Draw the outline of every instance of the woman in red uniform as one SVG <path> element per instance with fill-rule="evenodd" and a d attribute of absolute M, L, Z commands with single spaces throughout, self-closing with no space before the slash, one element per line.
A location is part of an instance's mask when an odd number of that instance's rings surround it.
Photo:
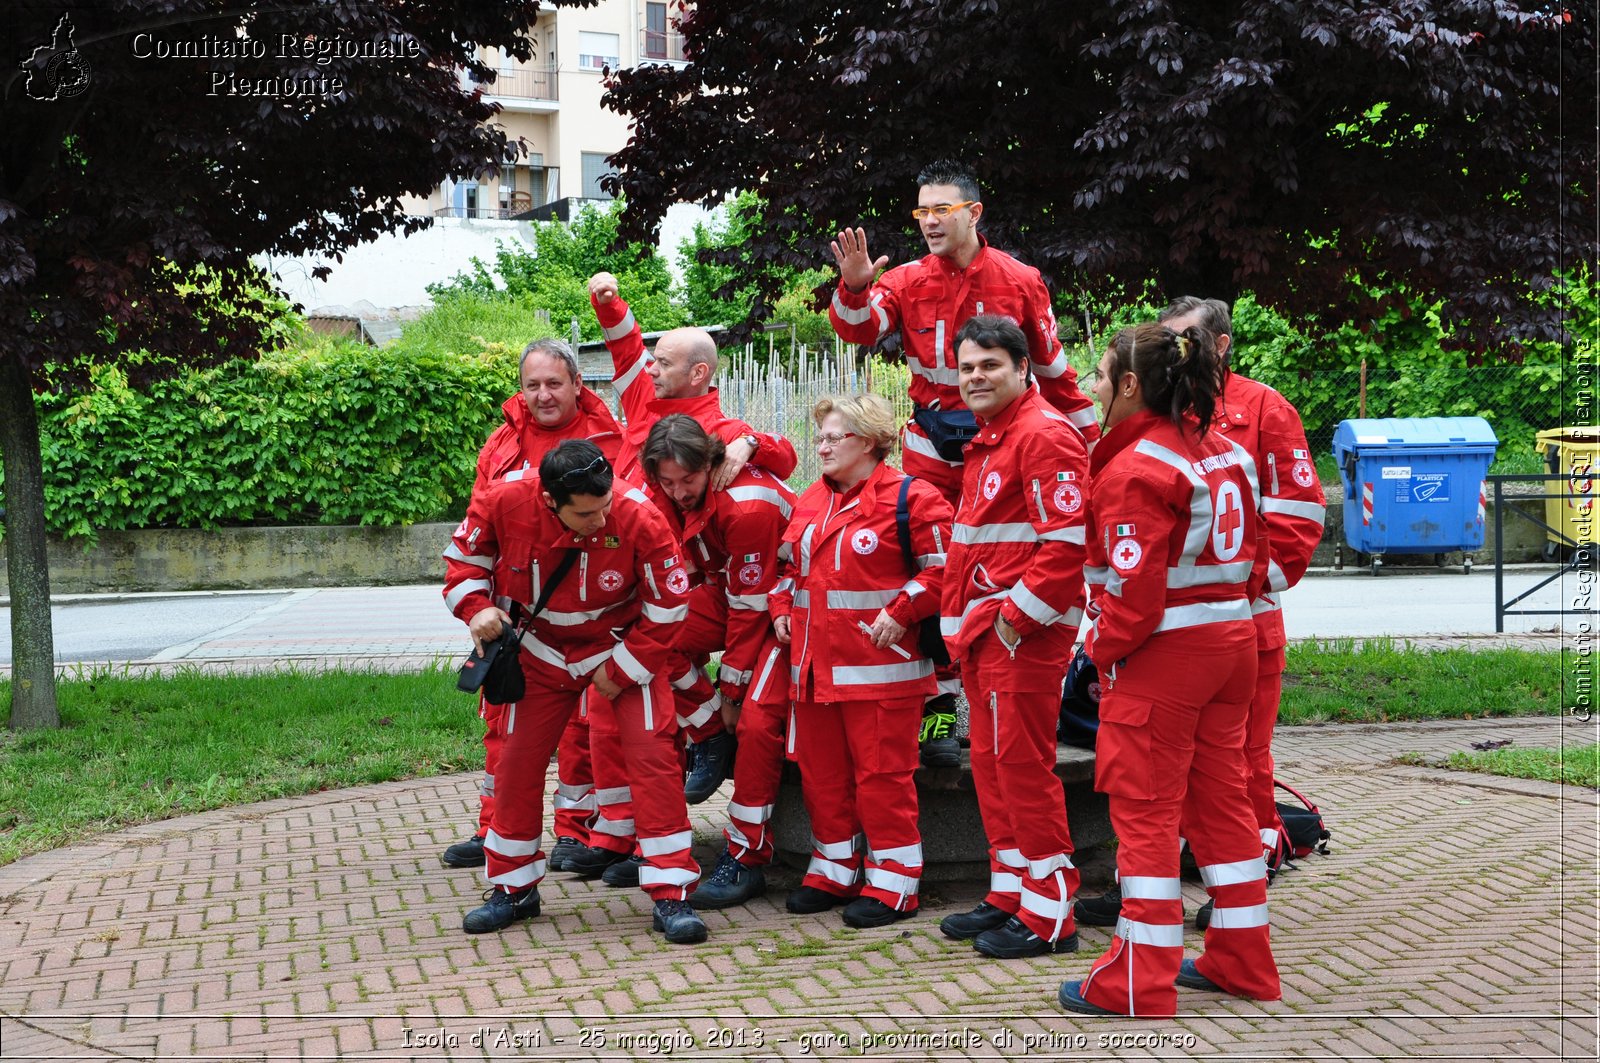
<path fill-rule="evenodd" d="M 785 541 L 791 553 L 785 575 L 768 599 L 776 638 L 790 645 L 793 709 L 789 738 L 802 773 L 803 799 L 811 820 L 814 850 L 803 883 L 786 900 L 791 913 L 816 913 L 848 900 L 842 919 L 854 927 L 881 927 L 916 914 L 922 862 L 915 775 L 923 703 L 935 690 L 934 665 L 918 648 L 917 625 L 938 612 L 953 512 L 939 491 L 925 481 L 912 480 L 905 496 L 912 560 L 908 565 L 896 522 L 905 475 L 884 461 L 893 447 L 898 427 L 890 404 L 876 395 L 821 399 L 813 409 L 822 477 L 798 499 Z M 866 841 L 864 877 L 856 840 L 864 833 Z"/>
<path fill-rule="evenodd" d="M 1161 325 L 1147 324 L 1119 332 L 1101 360 L 1094 390 L 1103 412 L 1105 432 L 1091 458 L 1091 496 L 1085 577 L 1094 595 L 1085 647 L 1102 678 L 1096 786 L 1109 795 L 1112 822 L 1121 841 L 1118 858 L 1123 907 L 1111 945 L 1083 980 L 1063 983 L 1058 999 L 1069 1011 L 1171 1016 L 1177 1003 L 1175 984 L 1259 999 L 1279 999 L 1279 978 L 1269 944 L 1265 865 L 1246 788 L 1245 730 L 1257 663 L 1250 603 L 1252 588 L 1265 579 L 1256 471 L 1248 451 L 1208 431 L 1224 371 L 1209 332 L 1194 327 L 1177 334 Z M 1184 960 L 1179 871 L 1179 817 L 1192 830 L 1188 841 L 1216 909 L 1199 960 Z"/>

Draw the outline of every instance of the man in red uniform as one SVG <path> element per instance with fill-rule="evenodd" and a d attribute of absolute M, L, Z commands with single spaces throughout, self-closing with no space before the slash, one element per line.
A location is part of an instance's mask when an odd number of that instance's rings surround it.
<path fill-rule="evenodd" d="M 934 438 L 944 420 L 972 422 L 959 389 L 954 337 L 968 318 L 981 314 L 1007 316 L 1020 325 L 1026 338 L 1032 376 L 1046 403 L 1062 414 L 1090 444 L 1099 434 L 1092 403 L 1080 390 L 1059 339 L 1050 298 L 1037 270 L 990 246 L 977 230 L 984 210 L 977 181 L 969 170 L 951 162 L 936 162 L 922 171 L 915 217 L 930 254 L 874 277 L 889 259 L 870 257 L 864 229 L 842 230 L 830 246 L 841 275 L 830 309 L 830 322 L 844 342 L 867 345 L 898 331 L 911 376 L 909 390 L 916 412 L 901 434 L 905 472 L 936 486 L 955 509 L 960 504 L 963 464 L 958 442 L 939 446 Z M 959 748 L 953 736 L 954 698 L 961 685 L 953 673 L 940 672 L 939 696 L 925 710 L 923 760 L 931 765 L 959 763 Z"/>
<path fill-rule="evenodd" d="M 639 846 L 646 859 L 639 883 L 655 903 L 653 926 L 676 944 L 703 941 L 707 930 L 686 899 L 700 876 L 690 851 L 692 835 L 679 781 L 670 685 L 664 673 L 669 651 L 687 611 L 688 576 L 667 522 L 641 490 L 613 478 L 609 463 L 593 442 L 566 440 L 540 460 L 539 475 L 504 484 L 477 497 L 446 551 L 446 598 L 480 647 L 514 623 L 522 629 L 519 659 L 527 686 L 523 699 L 506 706 L 506 738 L 491 825 L 485 843 L 490 890 L 484 905 L 468 913 L 462 928 L 469 933 L 491 932 L 540 912 L 537 885 L 547 870 L 540 839 L 542 828 L 542 779 L 564 725 L 581 700 L 619 736 L 633 801 Z"/>
<path fill-rule="evenodd" d="M 494 484 L 523 479 L 554 446 L 567 439 L 587 439 L 597 444 L 608 459 L 614 462 L 622 440 L 621 428 L 607 406 L 594 392 L 583 385 L 579 363 L 570 346 L 560 339 L 538 339 L 529 344 L 522 354 L 519 369 L 521 390 L 502 404 L 505 422 L 492 432 L 479 454 L 473 493 L 474 499 Z M 596 809 L 585 719 L 575 714 L 561 744 L 553 830 L 558 840 L 548 862 L 558 871 L 567 856 L 588 843 L 588 823 Z M 478 828 L 470 838 L 447 847 L 441 858 L 445 866 L 461 868 L 484 866 L 483 840 L 491 822 L 497 764 L 504 741 L 504 708 L 480 699 L 480 715 L 484 722 L 485 773 L 481 783 Z"/>
<path fill-rule="evenodd" d="M 1261 485 L 1261 512 L 1269 548 L 1267 590 L 1251 603 L 1257 637 L 1258 674 L 1246 732 L 1246 756 L 1250 768 L 1249 791 L 1271 879 L 1286 854 L 1275 802 L 1271 746 L 1281 695 L 1286 639 L 1281 609 L 1282 593 L 1300 581 L 1322 536 L 1326 502 L 1297 409 L 1275 389 L 1229 370 L 1211 430 L 1244 448 L 1255 462 Z M 1231 350 L 1231 316 L 1226 302 L 1183 295 L 1161 313 L 1159 322 L 1177 333 L 1196 325 L 1215 336 L 1218 355 L 1225 363 Z M 1078 920 L 1089 925 L 1112 926 L 1121 914 L 1121 891 L 1115 886 L 1101 897 L 1081 899 L 1075 911 Z M 1196 915 L 1196 926 L 1207 927 L 1214 906 L 1209 900 Z"/>
<path fill-rule="evenodd" d="M 961 397 L 977 417 L 980 431 L 967 448 L 964 483 L 945 571 L 941 624 L 951 656 L 962 661 L 964 689 L 976 694 L 971 715 L 971 764 L 991 857 L 991 885 L 985 900 L 972 912 L 946 917 L 940 929 L 953 939 L 973 938 L 980 953 L 1004 959 L 1076 950 L 1078 940 L 1070 906 L 1078 885 L 1061 781 L 1054 773 L 1061 688 L 1082 614 L 1084 530 L 1088 480 L 1087 450 L 1080 434 L 1030 386 L 1028 348 L 1024 332 L 1008 318 L 982 315 L 969 319 L 956 336 Z"/>
<path fill-rule="evenodd" d="M 778 578 L 784 533 L 793 510 L 794 496 L 787 485 L 754 465 L 746 465 L 723 491 L 710 490 L 711 479 L 723 461 L 724 444 L 685 414 L 668 414 L 649 431 L 641 456 L 645 477 L 684 546 L 684 562 L 696 584 L 689 594 L 689 616 L 676 643 L 669 671 L 677 698 L 680 725 L 709 700 L 720 703 L 721 716 L 735 727 L 740 752 L 734 768 L 725 851 L 695 894 L 699 908 L 730 908 L 765 892 L 764 866 L 770 862 L 773 848 L 768 824 L 775 804 L 784 756 L 783 726 L 787 705 L 786 656 L 773 634 L 767 598 Z M 711 653 L 722 651 L 715 691 L 701 669 Z"/>

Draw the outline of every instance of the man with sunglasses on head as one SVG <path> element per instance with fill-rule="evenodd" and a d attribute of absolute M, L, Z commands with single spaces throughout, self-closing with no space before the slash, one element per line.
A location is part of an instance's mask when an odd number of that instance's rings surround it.
<path fill-rule="evenodd" d="M 901 434 L 904 471 L 937 487 L 953 507 L 959 509 L 963 472 L 962 444 L 976 429 L 959 391 L 955 336 L 968 319 L 977 315 L 999 315 L 1017 322 L 1026 337 L 1032 376 L 1040 393 L 1091 444 L 1099 435 L 1092 401 L 1080 391 L 1057 334 L 1050 297 L 1037 270 L 990 246 L 977 229 L 985 208 L 976 178 L 967 167 L 951 161 L 931 163 L 918 176 L 918 205 L 912 212 L 930 254 L 877 275 L 889 258 L 871 258 L 864 229 L 843 229 L 830 246 L 841 276 L 828 313 L 836 333 L 846 342 L 868 346 L 897 331 L 911 374 L 908 391 L 916 410 Z M 961 688 L 956 671 L 945 669 L 939 674 L 939 695 L 927 704 L 921 758 L 929 766 L 959 764 L 959 747 L 953 735 L 955 694 Z"/>
<path fill-rule="evenodd" d="M 663 515 L 639 488 L 613 477 L 611 464 L 590 440 L 565 441 L 540 460 L 538 475 L 504 483 L 476 497 L 446 552 L 445 599 L 480 648 L 520 621 L 524 697 L 506 707 L 506 733 L 492 818 L 485 842 L 490 889 L 485 904 L 465 915 L 466 933 L 489 933 L 540 913 L 537 886 L 547 870 L 541 843 L 544 775 L 566 722 L 582 701 L 597 728 L 603 724 L 619 738 L 642 862 L 638 885 L 654 900 L 653 927 L 674 944 L 704 941 L 707 928 L 687 900 L 700 878 L 678 768 L 672 688 L 665 671 L 668 657 L 687 614 L 688 577 L 678 544 Z"/>

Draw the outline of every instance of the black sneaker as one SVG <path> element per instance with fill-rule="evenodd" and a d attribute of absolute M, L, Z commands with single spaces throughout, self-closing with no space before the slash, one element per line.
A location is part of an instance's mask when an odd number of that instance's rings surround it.
<path fill-rule="evenodd" d="M 890 925 L 898 921 L 911 918 L 918 914 L 918 909 L 898 910 L 876 898 L 866 897 L 859 897 L 847 904 L 842 913 L 842 919 L 849 926 L 859 928 L 874 928 Z"/>
<path fill-rule="evenodd" d="M 547 870 L 552 871 L 561 871 L 566 870 L 566 861 L 577 852 L 585 848 L 584 844 L 572 836 L 558 836 L 555 845 L 547 856 Z"/>
<path fill-rule="evenodd" d="M 1076 952 L 1079 946 L 1079 935 L 1074 932 L 1054 942 L 1047 941 L 1034 933 L 1017 917 L 1013 916 L 1002 926 L 979 934 L 974 941 L 974 946 L 979 953 L 996 958 L 1007 959 Z"/>
<path fill-rule="evenodd" d="M 735 736 L 731 732 L 723 731 L 690 746 L 690 769 L 685 780 L 685 801 L 690 805 L 701 803 L 714 794 L 731 773 L 736 744 Z"/>
<path fill-rule="evenodd" d="M 1214 909 L 1214 901 L 1209 899 L 1195 912 L 1194 924 L 1196 928 L 1203 931 L 1209 927 Z"/>
<path fill-rule="evenodd" d="M 765 893 L 766 883 L 763 868 L 743 865 L 725 848 L 714 868 L 706 877 L 702 878 L 693 895 L 695 905 L 698 909 L 718 910 L 742 904 Z"/>
<path fill-rule="evenodd" d="M 487 891 L 484 895 L 485 904 L 467 913 L 463 922 L 463 930 L 469 934 L 479 934 L 501 930 L 516 921 L 537 916 L 540 910 L 540 900 L 536 886 L 514 894 L 497 888 Z"/>
<path fill-rule="evenodd" d="M 985 901 L 969 912 L 950 915 L 941 920 L 939 927 L 944 936 L 959 940 L 971 939 L 986 931 L 1001 927 L 1011 917 L 1009 913 L 992 905 Z"/>
<path fill-rule="evenodd" d="M 1223 988 L 1199 972 L 1194 960 L 1183 959 L 1179 972 L 1175 979 L 1175 984 L 1184 987 L 1213 992 L 1227 992 Z"/>
<path fill-rule="evenodd" d="M 954 697 L 950 695 L 940 695 L 925 704 L 919 741 L 921 763 L 929 767 L 958 767 L 960 763 L 960 744 L 954 735 L 957 718 L 954 708 Z"/>
<path fill-rule="evenodd" d="M 444 851 L 440 859 L 444 866 L 452 868 L 469 868 L 485 866 L 486 862 L 483 837 L 474 836 L 466 840 L 453 844 Z"/>
<path fill-rule="evenodd" d="M 1074 904 L 1074 918 L 1077 923 L 1090 926 L 1111 927 L 1116 925 L 1121 914 L 1122 896 L 1119 885 L 1114 884 L 1098 897 L 1080 897 Z"/>
<path fill-rule="evenodd" d="M 638 888 L 640 879 L 640 870 L 644 863 L 644 858 L 640 855 L 634 855 L 614 863 L 605 869 L 601 876 L 602 881 L 606 886 L 624 888 Z"/>
<path fill-rule="evenodd" d="M 680 900 L 660 900 L 655 902 L 652 920 L 652 929 L 663 933 L 668 942 L 682 944 L 704 942 L 708 935 L 706 925 L 688 901 Z"/>
<path fill-rule="evenodd" d="M 564 870 L 586 879 L 598 877 L 613 864 L 628 859 L 629 853 L 592 846 L 583 846 L 570 854 L 565 860 L 563 866 Z"/>
<path fill-rule="evenodd" d="M 816 914 L 846 902 L 846 898 L 815 887 L 802 885 L 788 894 L 785 905 L 789 912 L 795 914 Z"/>

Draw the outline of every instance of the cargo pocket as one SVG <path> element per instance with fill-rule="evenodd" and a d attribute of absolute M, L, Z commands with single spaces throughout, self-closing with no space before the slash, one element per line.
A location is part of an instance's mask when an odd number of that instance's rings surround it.
<path fill-rule="evenodd" d="M 1099 726 L 1096 742 L 1096 789 L 1109 795 L 1139 800 L 1150 800 L 1155 798 L 1149 721 L 1152 707 L 1148 700 L 1107 694 L 1100 703 Z"/>

